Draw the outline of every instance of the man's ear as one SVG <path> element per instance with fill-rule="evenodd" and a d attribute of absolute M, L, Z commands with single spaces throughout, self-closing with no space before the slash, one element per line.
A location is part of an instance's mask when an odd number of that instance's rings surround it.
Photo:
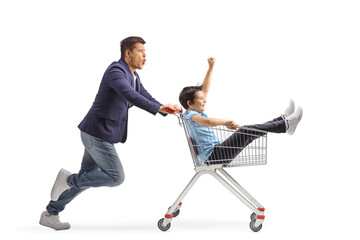
<path fill-rule="evenodd" d="M 189 106 L 193 104 L 192 103 L 189 99 L 187 102 L 188 107 Z"/>
<path fill-rule="evenodd" d="M 130 51 L 131 50 L 127 49 L 125 51 L 125 56 L 128 58 L 130 58 Z"/>

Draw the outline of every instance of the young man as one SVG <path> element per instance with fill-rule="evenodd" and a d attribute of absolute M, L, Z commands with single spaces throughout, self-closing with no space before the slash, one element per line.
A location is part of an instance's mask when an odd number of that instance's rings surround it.
<path fill-rule="evenodd" d="M 97 94 L 92 106 L 82 122 L 78 126 L 81 131 L 81 138 L 85 148 L 80 170 L 78 174 L 73 174 L 63 169 L 59 172 L 52 189 L 51 194 L 51 200 L 43 213 L 41 215 L 40 224 L 57 230 L 61 230 L 70 228 L 70 223 L 61 223 L 57 214 L 64 210 L 65 206 L 84 190 L 90 187 L 96 187 L 107 186 L 111 187 L 120 185 L 124 180 L 124 172 L 114 144 L 120 142 L 125 143 L 127 136 L 128 109 L 134 105 L 154 115 L 158 112 L 163 115 L 166 115 L 165 108 L 168 107 L 178 109 L 180 107 L 169 104 L 164 106 L 151 96 L 146 90 L 142 84 L 138 75 L 135 69 L 142 69 L 146 61 L 145 46 L 144 48 L 145 41 L 139 37 L 129 37 L 121 41 L 121 59 L 117 62 L 113 62 L 106 70 L 103 77 Z"/>
<path fill-rule="evenodd" d="M 200 145 L 202 149 L 198 149 L 198 160 L 210 164 L 217 160 L 226 159 L 225 163 L 228 163 L 239 154 L 240 150 L 252 142 L 256 137 L 244 134 L 233 134 L 223 142 L 219 141 L 210 127 L 225 125 L 230 129 L 237 130 L 236 132 L 247 133 L 251 130 L 247 129 L 255 129 L 275 133 L 284 133 L 286 132 L 291 135 L 294 133 L 296 128 L 302 117 L 303 110 L 299 107 L 294 113 L 295 107 L 294 101 L 291 100 L 289 105 L 283 114 L 279 117 L 262 124 L 248 125 L 240 127 L 234 121 L 216 118 L 208 118 L 204 112 L 205 110 L 206 98 L 210 88 L 213 68 L 215 62 L 215 58 L 208 58 L 209 69 L 201 86 L 195 86 L 185 87 L 180 94 L 179 99 L 182 106 L 187 110 L 184 115 L 188 119 L 188 123 L 187 127 L 192 129 L 189 131 L 191 139 L 196 139 L 196 145 Z"/>

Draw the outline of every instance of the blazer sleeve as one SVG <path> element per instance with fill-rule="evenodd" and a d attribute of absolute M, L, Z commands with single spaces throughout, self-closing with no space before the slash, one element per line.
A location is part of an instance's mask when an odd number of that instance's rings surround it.
<path fill-rule="evenodd" d="M 154 102 L 141 95 L 141 94 L 134 90 L 133 88 L 128 81 L 124 70 L 123 69 L 114 67 L 114 68 L 109 69 L 108 76 L 108 80 L 109 86 L 115 90 L 118 94 L 129 102 L 138 107 L 155 115 L 158 111 L 161 106 L 161 104 L 156 101 L 157 102 Z"/>
<path fill-rule="evenodd" d="M 152 102 L 159 104 L 160 104 L 160 106 L 164 105 L 159 102 L 149 94 L 147 90 L 146 90 L 141 82 L 142 81 L 138 81 L 140 82 L 140 94 Z M 166 116 L 168 115 L 160 112 L 158 113 L 162 114 L 161 115 Z"/>

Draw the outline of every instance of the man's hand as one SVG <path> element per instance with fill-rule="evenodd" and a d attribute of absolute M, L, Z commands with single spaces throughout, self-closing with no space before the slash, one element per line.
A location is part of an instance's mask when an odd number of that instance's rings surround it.
<path fill-rule="evenodd" d="M 173 105 L 174 104 L 167 104 L 165 105 L 160 107 L 160 109 L 158 111 L 165 114 L 169 114 L 170 113 L 165 111 L 166 108 L 175 109 L 176 111 L 180 111 L 181 109 L 177 104 Z M 171 114 L 173 114 L 172 112 Z"/>
<path fill-rule="evenodd" d="M 215 58 L 213 57 L 212 57 L 208 58 L 208 60 L 209 68 L 212 69 L 215 63 Z"/>

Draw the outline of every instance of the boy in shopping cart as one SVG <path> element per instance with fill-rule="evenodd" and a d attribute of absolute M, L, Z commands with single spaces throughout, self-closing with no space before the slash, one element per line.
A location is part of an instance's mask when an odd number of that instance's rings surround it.
<path fill-rule="evenodd" d="M 198 160 L 210 164 L 222 159 L 226 159 L 225 162 L 228 163 L 233 159 L 249 144 L 258 137 L 251 133 L 251 129 L 265 131 L 264 134 L 267 132 L 278 133 L 287 133 L 291 135 L 295 132 L 296 128 L 302 117 L 303 111 L 300 106 L 295 112 L 295 104 L 292 99 L 282 115 L 270 121 L 260 124 L 239 126 L 235 121 L 216 118 L 210 118 L 204 113 L 206 100 L 210 88 L 213 68 L 215 63 L 215 58 L 212 57 L 208 59 L 209 68 L 203 81 L 201 86 L 191 86 L 183 88 L 179 96 L 179 100 L 181 104 L 186 110 L 184 116 L 188 121 L 188 129 L 195 146 L 201 146 L 201 150 L 197 148 L 198 156 Z M 226 125 L 227 129 L 237 130 L 222 143 L 214 133 L 211 127 L 215 127 L 220 125 Z"/>

